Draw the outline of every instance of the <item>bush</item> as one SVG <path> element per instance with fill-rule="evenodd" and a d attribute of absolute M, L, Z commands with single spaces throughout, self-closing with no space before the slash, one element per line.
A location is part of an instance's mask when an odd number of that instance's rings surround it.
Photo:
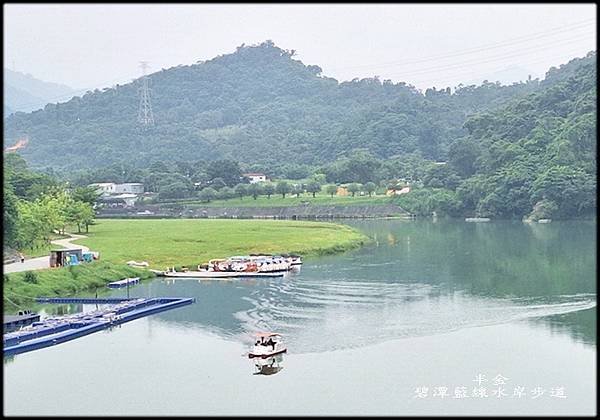
<path fill-rule="evenodd" d="M 32 271 L 27 271 L 24 276 L 24 281 L 28 283 L 35 284 L 39 283 L 38 282 L 37 274 Z"/>

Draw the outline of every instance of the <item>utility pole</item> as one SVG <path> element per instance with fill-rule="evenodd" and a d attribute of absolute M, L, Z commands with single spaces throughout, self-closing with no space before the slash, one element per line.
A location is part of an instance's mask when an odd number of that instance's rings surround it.
<path fill-rule="evenodd" d="M 141 79 L 140 94 L 140 98 L 138 114 L 138 123 L 145 127 L 149 126 L 154 125 L 154 121 L 151 103 L 150 94 L 150 90 L 148 86 L 148 77 L 146 74 L 146 70 L 149 66 L 147 61 L 141 61 L 140 66 L 142 69 L 143 75 Z"/>

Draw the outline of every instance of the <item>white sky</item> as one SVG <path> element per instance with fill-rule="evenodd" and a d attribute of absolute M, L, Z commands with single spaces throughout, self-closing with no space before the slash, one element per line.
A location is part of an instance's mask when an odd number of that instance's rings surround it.
<path fill-rule="evenodd" d="M 280 48 L 297 50 L 297 58 L 306 64 L 318 64 L 326 75 L 342 81 L 377 75 L 382 79 L 407 82 L 420 88 L 454 86 L 460 83 L 478 83 L 485 79 L 507 82 L 527 76 L 542 77 L 547 69 L 596 49 L 596 4 L 454 4 L 369 4 L 278 4 L 70 4 L 4 5 L 4 66 L 45 80 L 61 83 L 77 88 L 93 88 L 128 82 L 140 75 L 139 60 L 150 61 L 150 72 L 182 64 L 190 64 L 234 51 L 241 44 L 255 44 L 271 38 Z"/>

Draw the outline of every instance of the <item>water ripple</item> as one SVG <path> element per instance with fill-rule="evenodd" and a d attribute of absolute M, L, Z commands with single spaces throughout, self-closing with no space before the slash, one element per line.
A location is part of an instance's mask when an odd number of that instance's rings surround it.
<path fill-rule="evenodd" d="M 309 353 L 359 347 L 389 340 L 438 334 L 468 328 L 499 324 L 584 310 L 596 307 L 596 295 L 589 293 L 543 297 L 494 298 L 474 296 L 461 291 L 440 293 L 439 286 L 421 283 L 374 282 L 358 279 L 351 281 L 331 279 L 297 279 L 270 283 L 267 287 L 255 290 L 243 299 L 250 303 L 252 308 L 233 314 L 241 324 L 243 333 L 237 336 L 246 340 L 250 333 L 267 330 L 276 331 L 285 335 L 289 348 L 296 353 Z"/>

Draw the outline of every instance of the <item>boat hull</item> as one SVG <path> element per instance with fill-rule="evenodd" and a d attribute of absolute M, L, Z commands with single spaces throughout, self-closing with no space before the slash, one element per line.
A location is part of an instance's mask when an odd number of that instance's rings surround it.
<path fill-rule="evenodd" d="M 252 353 L 252 352 L 248 354 L 249 358 L 266 358 L 270 357 L 287 352 L 287 348 L 285 348 L 269 353 L 260 353 L 262 354 Z"/>
<path fill-rule="evenodd" d="M 198 271 L 189 271 L 187 272 L 164 272 L 161 274 L 165 277 L 190 278 L 204 278 L 208 279 L 229 278 L 261 278 L 284 277 L 284 272 L 266 272 L 262 273 L 258 272 L 220 272 Z"/>

